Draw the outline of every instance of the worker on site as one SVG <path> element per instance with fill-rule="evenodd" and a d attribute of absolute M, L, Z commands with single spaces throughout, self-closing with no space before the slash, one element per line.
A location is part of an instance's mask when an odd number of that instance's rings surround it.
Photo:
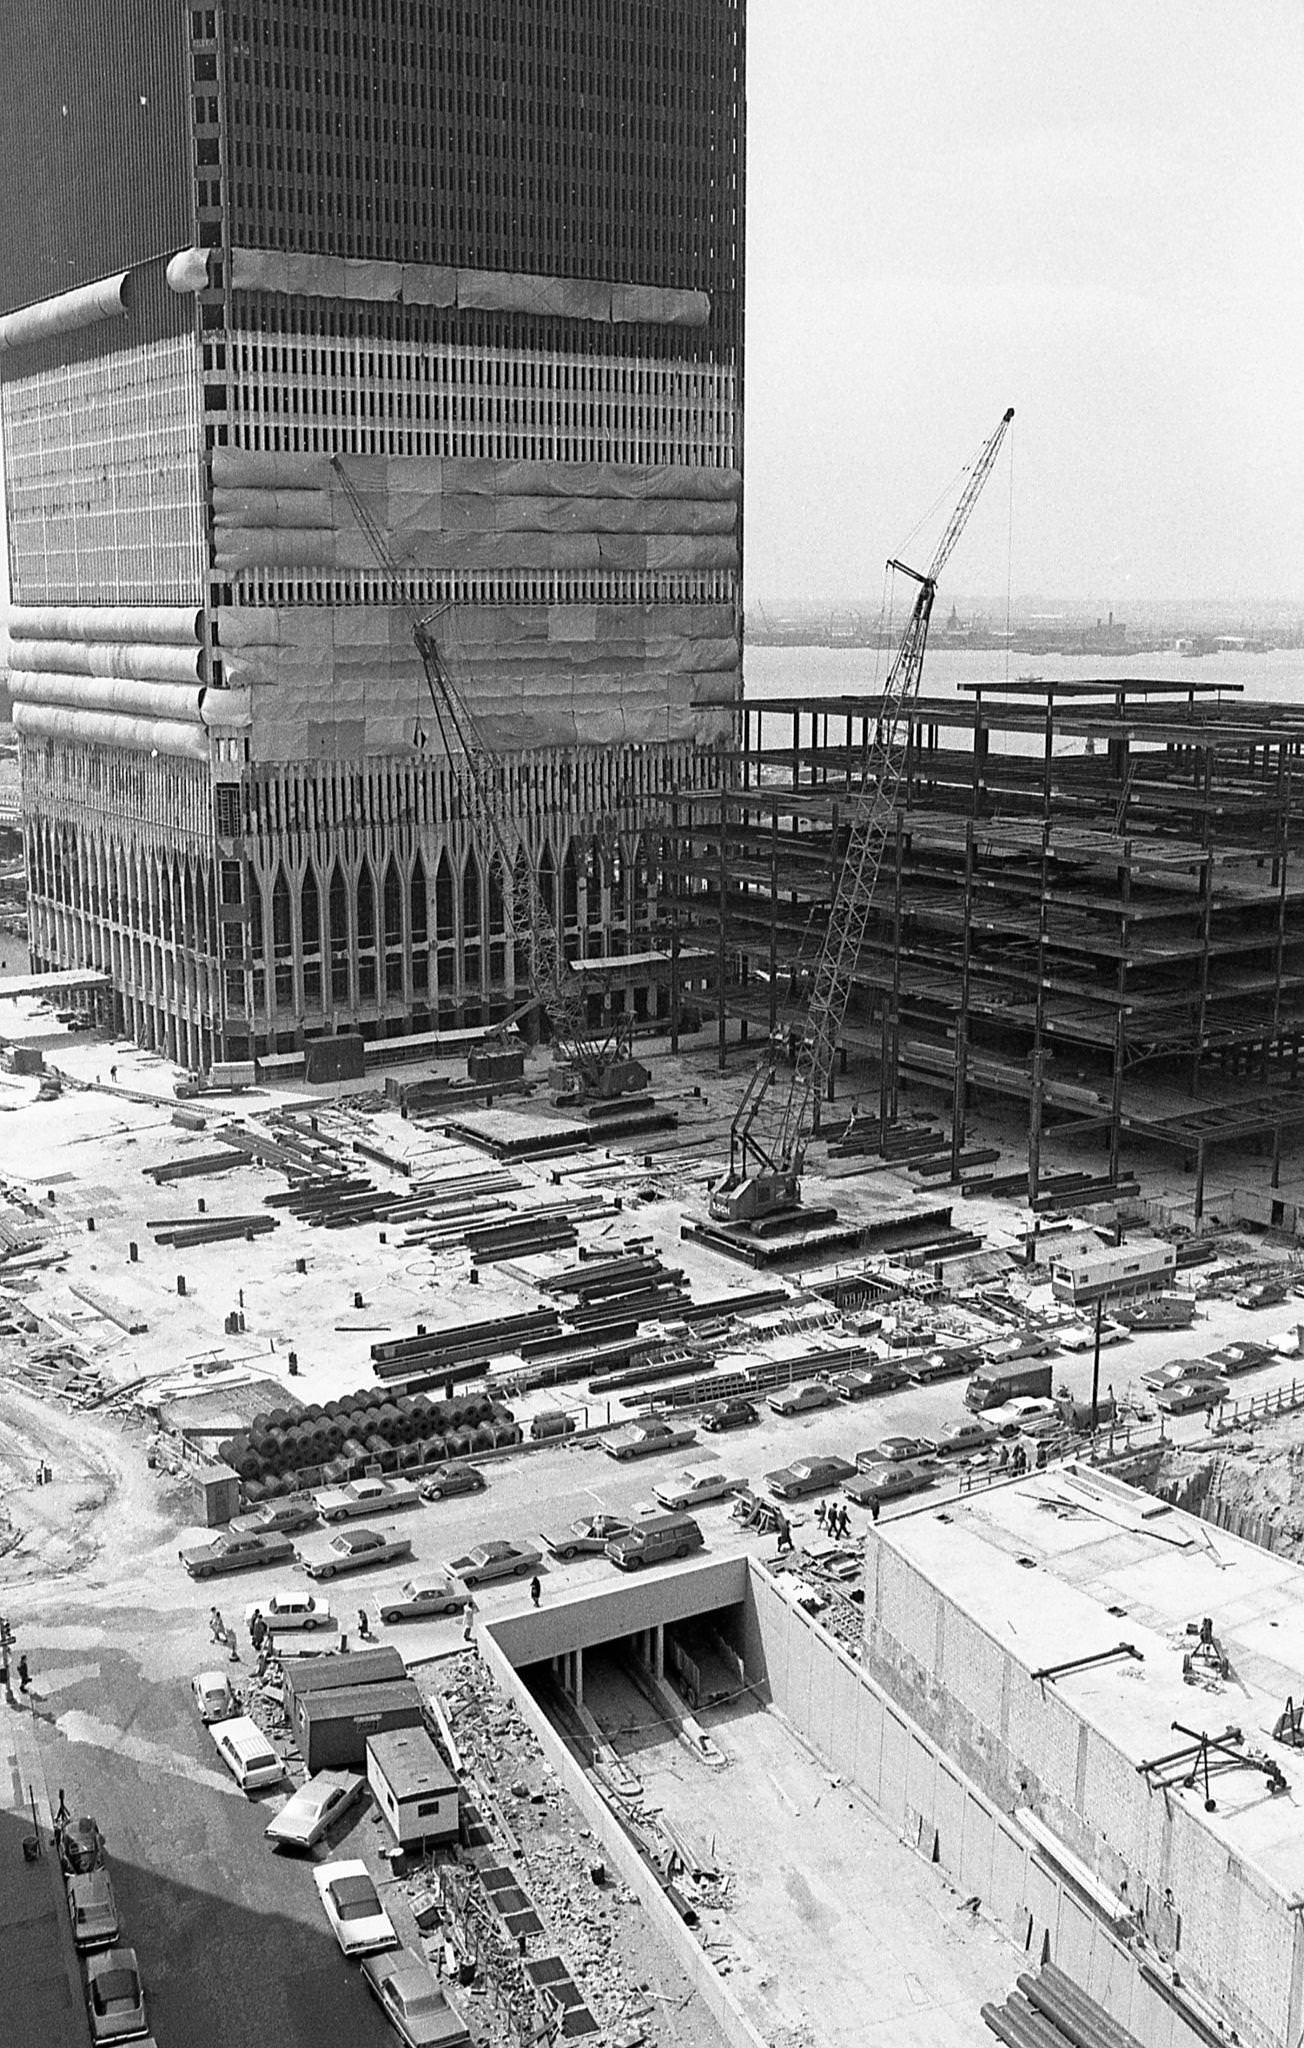
<path fill-rule="evenodd" d="M 781 1513 L 778 1518 L 776 1535 L 777 1539 L 776 1556 L 792 1552 L 794 1547 L 791 1526 L 786 1516 Z"/>
<path fill-rule="evenodd" d="M 822 1532 L 825 1528 L 827 1509 L 825 1501 L 821 1498 L 817 1503 L 814 1513 L 814 1518 Z"/>
<path fill-rule="evenodd" d="M 532 1604 L 537 1608 L 541 1600 L 541 1581 L 536 1573 L 531 1579 L 529 1591 Z"/>
<path fill-rule="evenodd" d="M 369 1620 L 365 1609 L 361 1607 L 357 1610 L 358 1616 L 358 1634 L 361 1639 L 366 1640 L 370 1637 Z"/>

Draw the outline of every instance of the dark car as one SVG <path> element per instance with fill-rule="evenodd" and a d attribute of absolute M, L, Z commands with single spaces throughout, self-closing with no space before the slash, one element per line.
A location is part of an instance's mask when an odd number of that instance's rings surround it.
<path fill-rule="evenodd" d="M 771 1492 L 781 1498 L 788 1499 L 829 1490 L 854 1476 L 856 1467 L 839 1456 L 826 1455 L 800 1459 L 765 1475 L 765 1480 Z"/>
<path fill-rule="evenodd" d="M 976 1345 L 958 1344 L 932 1349 L 909 1361 L 906 1368 L 910 1381 L 920 1384 L 967 1375 L 972 1372 L 980 1361 L 980 1352 Z"/>
<path fill-rule="evenodd" d="M 180 1561 L 192 1578 L 197 1579 L 294 1560 L 294 1544 L 284 1534 L 263 1532 L 237 1533 L 224 1531 L 207 1544 L 179 1552 Z"/>
<path fill-rule="evenodd" d="M 104 1864 L 105 1842 L 96 1820 L 89 1816 L 81 1816 L 62 1824 L 58 1829 L 57 1836 L 60 1859 L 64 1871 L 73 1874 L 88 1872 Z"/>
<path fill-rule="evenodd" d="M 895 1391 L 909 1383 L 908 1373 L 901 1364 L 884 1362 L 842 1371 L 831 1376 L 829 1385 L 835 1389 L 840 1400 L 851 1401 L 872 1398 Z"/>
<path fill-rule="evenodd" d="M 436 1466 L 421 1482 L 419 1489 L 422 1500 L 433 1501 L 455 1495 L 483 1491 L 487 1486 L 482 1470 L 471 1464 L 459 1461 Z"/>
<path fill-rule="evenodd" d="M 843 1489 L 848 1499 L 861 1506 L 869 1506 L 876 1502 L 909 1494 L 930 1487 L 945 1469 L 937 1460 L 922 1459 L 917 1461 L 881 1462 L 846 1482 Z"/>
<path fill-rule="evenodd" d="M 1155 1396 L 1155 1405 L 1165 1413 L 1174 1414 L 1217 1407 L 1228 1397 L 1229 1385 L 1225 1379 L 1209 1377 L 1180 1381 L 1159 1390 Z"/>
<path fill-rule="evenodd" d="M 1238 1340 L 1208 1355 L 1208 1364 L 1220 1374 L 1230 1375 L 1258 1368 L 1272 1361 L 1274 1354 L 1268 1346 L 1249 1340 Z"/>
<path fill-rule="evenodd" d="M 713 1432 L 754 1424 L 759 1420 L 759 1412 L 751 1401 L 742 1397 L 734 1397 L 717 1401 L 702 1412 L 701 1427 Z"/>
<path fill-rule="evenodd" d="M 293 1534 L 315 1526 L 318 1520 L 318 1505 L 309 1495 L 294 1495 L 266 1502 L 248 1513 L 232 1519 L 229 1528 L 239 1534 Z"/>

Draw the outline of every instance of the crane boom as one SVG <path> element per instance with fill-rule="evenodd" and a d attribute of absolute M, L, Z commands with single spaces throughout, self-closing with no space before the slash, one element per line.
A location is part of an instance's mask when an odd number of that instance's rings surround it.
<path fill-rule="evenodd" d="M 367 503 L 336 454 L 330 461 L 352 513 L 389 582 L 391 599 L 402 607 L 418 654 L 439 733 L 467 813 L 477 831 L 487 856 L 499 864 L 509 936 L 525 948 L 531 1002 L 515 1012 L 512 1022 L 537 1004 L 549 1019 L 556 1048 L 575 1079 L 572 1099 L 607 1098 L 646 1087 L 651 1076 L 631 1054 L 632 1021 L 621 1017 L 606 1033 L 594 1033 L 587 1024 L 587 986 L 567 961 L 557 919 L 545 896 L 509 790 L 504 759 L 490 748 L 444 662 L 430 623 L 403 594 L 404 578 Z"/>
<path fill-rule="evenodd" d="M 904 771 L 909 709 L 917 696 L 938 577 L 956 545 L 992 469 L 1014 412 L 1010 407 L 981 450 L 927 570 L 922 573 L 896 561 L 890 564 L 919 585 L 911 614 L 889 670 L 850 823 L 850 831 L 815 972 L 806 1019 L 785 1095 L 777 1087 L 776 1049 L 771 1047 L 752 1075 L 731 1126 L 729 1170 L 712 1191 L 709 1210 L 716 1220 L 745 1224 L 798 1206 L 806 1143 L 845 1020 L 852 982 L 873 908 L 881 866 L 897 809 Z"/>

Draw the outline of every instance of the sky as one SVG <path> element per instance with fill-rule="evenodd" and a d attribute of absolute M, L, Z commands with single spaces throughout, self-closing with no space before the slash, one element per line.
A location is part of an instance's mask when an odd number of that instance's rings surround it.
<path fill-rule="evenodd" d="M 924 566 L 972 460 L 1008 404 L 1017 410 L 1011 435 L 938 593 L 1051 595 L 1126 614 L 1128 599 L 1299 600 L 1304 608 L 1304 158 L 1299 138 L 1304 12 L 1298 1 L 1069 0 L 749 0 L 745 507 L 748 605 L 786 599 L 879 601 L 889 553 Z"/>

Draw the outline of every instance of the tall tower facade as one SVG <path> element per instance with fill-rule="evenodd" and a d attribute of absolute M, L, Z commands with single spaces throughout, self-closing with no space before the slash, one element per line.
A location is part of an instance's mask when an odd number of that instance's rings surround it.
<path fill-rule="evenodd" d="M 740 660 L 744 0 L 9 0 L 0 14 L 9 161 L 28 166 L 0 258 L 0 407 L 7 501 L 11 656 L 36 964 L 109 970 L 125 1027 L 184 1063 L 292 1049 L 345 1028 L 373 1037 L 492 1020 L 521 1002 L 500 874 L 450 775 L 410 627 L 410 609 L 435 617 L 444 655 L 490 744 L 510 757 L 521 843 L 553 897 L 570 954 L 599 962 L 593 1006 L 658 1007 L 652 920 L 663 813 L 674 790 L 715 786 L 736 729 Z M 382 558 L 352 516 L 339 465 L 384 537 Z"/>

